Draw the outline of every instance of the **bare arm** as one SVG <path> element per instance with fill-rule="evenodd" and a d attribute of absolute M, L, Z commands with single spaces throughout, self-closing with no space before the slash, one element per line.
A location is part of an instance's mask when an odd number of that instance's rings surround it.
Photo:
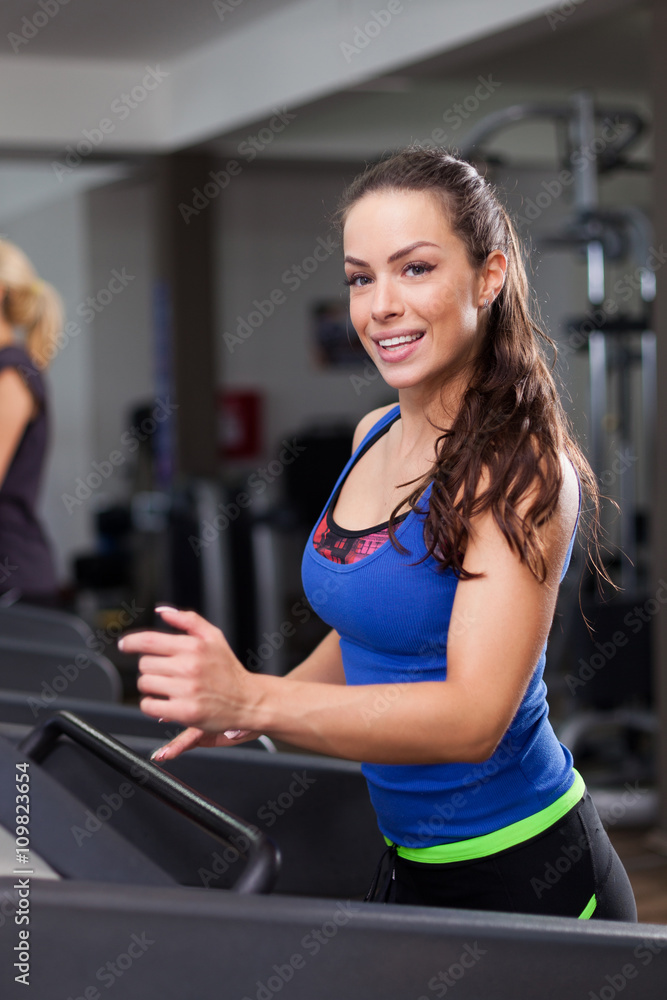
<path fill-rule="evenodd" d="M 4 481 L 7 473 L 26 428 L 34 413 L 36 402 L 16 369 L 9 367 L 0 371 L 0 486 Z"/>
<path fill-rule="evenodd" d="M 340 650 L 338 633 L 332 629 L 305 660 L 286 675 L 285 680 L 304 682 L 311 684 L 345 684 L 345 678 Z M 152 759 L 163 761 L 175 758 L 185 751 L 197 747 L 215 747 L 236 745 L 254 740 L 262 734 L 261 730 L 240 730 L 239 735 L 235 737 L 229 737 L 222 733 L 208 733 L 199 727 L 190 726 L 176 736 L 167 744 L 154 752 Z"/>
<path fill-rule="evenodd" d="M 291 681 L 345 685 L 345 678 L 339 642 L 340 637 L 336 631 L 332 629 L 305 660 L 291 671 L 284 679 Z M 188 727 L 163 747 L 155 751 L 154 759 L 162 761 L 174 758 L 183 752 L 197 746 L 230 746 L 256 739 L 260 734 L 260 730 L 236 729 L 237 735 L 229 738 L 223 733 L 210 734 L 197 727 Z M 392 407 L 382 407 L 371 412 L 361 419 L 353 434 L 352 453 L 356 450 L 365 435 L 384 412 Z"/>
<path fill-rule="evenodd" d="M 346 684 L 340 647 L 340 638 L 336 630 L 332 629 L 305 660 L 286 675 L 286 679 L 293 681 L 322 683 L 338 685 Z"/>
<path fill-rule="evenodd" d="M 452 632 L 448 644 L 447 681 L 350 686 L 313 682 L 302 677 L 284 678 L 248 674 L 233 655 L 222 633 L 193 612 L 165 612 L 165 619 L 190 634 L 178 636 L 143 632 L 124 638 L 123 649 L 144 653 L 140 663 L 141 708 L 149 715 L 164 715 L 165 699 L 169 705 L 170 717 L 215 733 L 231 727 L 267 733 L 304 748 L 349 759 L 385 763 L 425 763 L 485 760 L 492 754 L 515 715 L 546 640 L 553 615 L 560 573 L 576 515 L 577 488 L 573 470 L 569 470 L 557 511 L 543 529 L 549 573 L 546 582 L 541 584 L 509 548 L 489 511 L 474 518 L 465 555 L 466 568 L 487 574 L 478 580 L 463 581 L 457 588 L 452 615 L 467 626 Z"/>

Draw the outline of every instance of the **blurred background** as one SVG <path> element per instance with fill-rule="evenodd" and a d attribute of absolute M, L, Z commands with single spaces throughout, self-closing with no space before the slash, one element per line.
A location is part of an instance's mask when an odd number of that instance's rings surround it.
<path fill-rule="evenodd" d="M 66 323 L 47 377 L 54 425 L 39 509 L 55 553 L 62 606 L 84 619 L 122 680 L 122 699 L 136 701 L 136 664 L 115 650 L 119 631 L 152 623 L 156 601 L 196 608 L 221 627 L 248 668 L 283 674 L 310 652 L 326 629 L 302 594 L 300 566 L 304 543 L 350 451 L 353 427 L 365 412 L 396 399 L 358 346 L 348 319 L 340 247 L 329 217 L 345 184 L 368 162 L 413 141 L 441 145 L 473 160 L 497 184 L 518 225 L 544 325 L 558 346 L 565 406 L 607 498 L 603 509 L 609 573 L 623 590 L 602 604 L 576 547 L 550 639 L 547 674 L 554 720 L 612 825 L 647 830 L 654 860 L 636 860 L 650 883 L 667 835 L 667 752 L 658 735 L 667 723 L 667 559 L 664 395 L 658 391 L 667 360 L 659 339 L 667 324 L 665 221 L 667 214 L 667 127 L 660 101 L 667 85 L 665 4 L 624 0 L 400 0 L 191 0 L 187 5 L 155 0 L 5 0 L 0 10 L 0 235 L 18 244 L 65 299 Z M 597 630 L 587 633 L 581 608 Z"/>

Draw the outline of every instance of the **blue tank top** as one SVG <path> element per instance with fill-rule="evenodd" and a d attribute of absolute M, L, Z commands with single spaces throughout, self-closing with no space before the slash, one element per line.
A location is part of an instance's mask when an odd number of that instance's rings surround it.
<path fill-rule="evenodd" d="M 347 685 L 441 681 L 447 677 L 447 634 L 458 580 L 451 568 L 442 569 L 433 555 L 418 565 L 407 565 L 425 555 L 424 517 L 413 511 L 396 527 L 396 538 L 410 551 L 399 553 L 389 540 L 362 559 L 347 564 L 333 562 L 315 550 L 314 535 L 325 511 L 362 451 L 401 415 L 398 404 L 384 415 L 367 434 L 344 467 L 308 539 L 302 562 L 302 580 L 306 597 L 317 614 L 338 632 Z M 492 833 L 547 808 L 571 788 L 575 780 L 571 753 L 558 741 L 549 721 L 544 674 L 546 642 L 520 707 L 493 756 L 481 763 L 452 763 L 396 765 L 361 763 L 380 829 L 387 839 L 406 847 L 426 847 L 455 842 Z M 578 515 L 560 578 L 568 569 L 579 519 Z M 419 506 L 426 511 L 431 485 L 420 498 Z M 581 487 L 579 483 L 579 514 L 581 509 Z"/>

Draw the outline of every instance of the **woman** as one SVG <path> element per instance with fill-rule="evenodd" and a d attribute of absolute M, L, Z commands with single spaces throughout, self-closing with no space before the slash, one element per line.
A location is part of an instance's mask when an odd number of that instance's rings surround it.
<path fill-rule="evenodd" d="M 57 337 L 62 328 L 62 307 L 60 297 L 52 286 L 40 280 L 29 260 L 19 248 L 4 239 L 0 242 L 0 604 L 11 604 L 18 600 L 49 605 L 58 605 L 57 583 L 51 552 L 35 510 L 48 438 L 48 408 L 42 372 L 55 354 Z M 24 346 L 17 338 L 17 328 L 23 328 Z"/>
<path fill-rule="evenodd" d="M 176 720 L 190 727 L 155 754 L 166 761 L 193 745 L 225 745 L 265 733 L 310 750 L 361 761 L 390 857 L 389 887 L 379 898 L 416 904 L 629 920 L 637 919 L 632 890 L 570 755 L 550 729 L 542 674 L 559 583 L 570 559 L 584 484 L 596 516 L 598 496 L 592 471 L 569 434 L 553 381 L 538 346 L 543 335 L 529 313 L 527 283 L 516 237 L 506 213 L 473 167 L 438 149 L 411 148 L 369 168 L 346 192 L 340 210 L 352 321 L 363 345 L 387 383 L 398 391 L 399 404 L 368 413 L 356 430 L 352 454 L 306 547 L 302 568 L 305 594 L 332 629 L 312 654 L 286 678 L 250 675 L 233 655 L 223 635 L 194 613 L 159 608 L 165 621 L 188 634 L 139 633 L 122 639 L 124 651 L 141 652 L 141 707 L 147 714 Z"/>

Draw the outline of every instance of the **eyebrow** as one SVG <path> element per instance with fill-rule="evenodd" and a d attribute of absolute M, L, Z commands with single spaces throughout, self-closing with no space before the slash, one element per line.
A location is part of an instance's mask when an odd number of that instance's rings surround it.
<path fill-rule="evenodd" d="M 392 263 L 407 255 L 416 249 L 422 246 L 427 246 L 438 247 L 438 245 L 427 241 L 418 241 L 396 252 L 387 258 L 387 263 Z M 369 267 L 368 262 L 346 255 L 344 262 L 352 264 L 356 266 Z"/>

